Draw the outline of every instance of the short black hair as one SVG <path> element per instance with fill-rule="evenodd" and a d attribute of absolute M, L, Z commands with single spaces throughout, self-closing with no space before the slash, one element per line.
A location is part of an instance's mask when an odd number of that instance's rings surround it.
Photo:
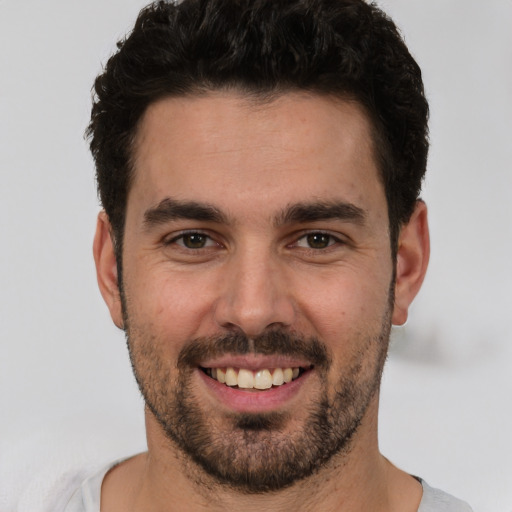
<path fill-rule="evenodd" d="M 194 95 L 210 91 L 232 89 L 250 95 L 269 99 L 288 92 L 301 91 L 355 100 L 364 108 L 372 124 L 375 153 L 387 199 L 392 249 L 394 255 L 400 226 L 409 220 L 419 196 L 428 155 L 428 104 L 425 98 L 420 68 L 410 54 L 395 24 L 381 9 L 362 0 L 185 0 L 176 2 L 158 1 L 141 10 L 132 32 L 118 44 L 118 51 L 109 59 L 103 72 L 96 78 L 91 119 L 87 132 L 95 161 L 99 197 L 112 225 L 119 265 L 121 254 L 127 198 L 134 172 L 133 147 L 139 121 L 150 104 L 164 97 Z"/>

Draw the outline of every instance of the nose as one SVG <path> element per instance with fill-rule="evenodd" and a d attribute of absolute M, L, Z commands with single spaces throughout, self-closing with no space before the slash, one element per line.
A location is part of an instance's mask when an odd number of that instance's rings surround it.
<path fill-rule="evenodd" d="M 290 286 L 286 278 L 286 269 L 282 268 L 284 264 L 274 260 L 271 255 L 263 256 L 262 251 L 254 250 L 233 257 L 223 273 L 219 296 L 215 308 L 215 320 L 218 325 L 226 329 L 240 329 L 249 337 L 255 337 L 261 334 L 267 329 L 279 326 L 287 327 L 293 324 L 295 317 L 295 310 Z"/>

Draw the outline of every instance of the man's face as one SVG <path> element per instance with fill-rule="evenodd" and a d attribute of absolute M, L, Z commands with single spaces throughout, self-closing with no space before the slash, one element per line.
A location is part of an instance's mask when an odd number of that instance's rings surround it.
<path fill-rule="evenodd" d="M 346 453 L 356 440 L 368 437 L 376 415 L 378 389 L 391 324 L 393 264 L 391 260 L 386 199 L 373 156 L 369 122 L 358 105 L 318 96 L 287 94 L 268 104 L 257 104 L 235 94 L 219 93 L 201 97 L 165 99 L 150 106 L 141 123 L 135 147 L 135 177 L 128 199 L 123 255 L 123 316 L 135 373 L 152 417 L 176 447 L 218 480 L 252 492 L 280 488 L 311 474 L 338 453 Z"/>

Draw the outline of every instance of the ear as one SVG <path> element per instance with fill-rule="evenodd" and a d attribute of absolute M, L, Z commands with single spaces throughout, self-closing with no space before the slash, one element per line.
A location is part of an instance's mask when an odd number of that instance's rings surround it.
<path fill-rule="evenodd" d="M 415 209 L 408 223 L 402 227 L 399 235 L 396 268 L 395 299 L 392 321 L 394 325 L 403 325 L 407 319 L 409 307 L 421 286 L 427 270 L 430 252 L 430 245 L 427 215 L 427 208 L 424 202 L 420 200 L 416 204 Z"/>
<path fill-rule="evenodd" d="M 101 211 L 98 216 L 96 230 L 93 245 L 93 252 L 96 268 L 97 279 L 100 291 L 109 309 L 114 324 L 121 329 L 123 329 L 123 319 L 117 271 L 117 263 L 114 249 L 112 227 L 105 211 Z"/>

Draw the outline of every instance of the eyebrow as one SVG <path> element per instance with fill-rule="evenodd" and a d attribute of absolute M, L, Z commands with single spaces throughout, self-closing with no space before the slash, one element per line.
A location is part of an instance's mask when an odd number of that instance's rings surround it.
<path fill-rule="evenodd" d="M 297 223 L 307 223 L 326 220 L 339 220 L 352 222 L 361 225 L 366 221 L 367 215 L 365 210 L 351 203 L 340 201 L 334 201 L 332 202 L 323 202 L 299 203 L 291 205 L 283 210 L 276 218 L 276 225 L 281 225 Z"/>
<path fill-rule="evenodd" d="M 307 223 L 325 220 L 337 220 L 348 221 L 358 224 L 364 224 L 367 216 L 365 210 L 351 203 L 340 201 L 330 202 L 309 202 L 293 204 L 283 209 L 275 218 L 274 222 L 276 226 L 298 223 Z M 228 217 L 218 208 L 210 204 L 193 201 L 183 201 L 167 197 L 155 206 L 146 210 L 144 214 L 144 224 L 147 229 L 172 221 L 185 219 L 229 224 Z"/>
<path fill-rule="evenodd" d="M 227 223 L 227 218 L 219 209 L 212 205 L 205 203 L 201 203 L 193 201 L 183 201 L 170 198 L 165 198 L 157 205 L 146 210 L 144 214 L 144 224 L 148 229 L 171 221 L 183 219 L 206 221 L 218 223 Z"/>

